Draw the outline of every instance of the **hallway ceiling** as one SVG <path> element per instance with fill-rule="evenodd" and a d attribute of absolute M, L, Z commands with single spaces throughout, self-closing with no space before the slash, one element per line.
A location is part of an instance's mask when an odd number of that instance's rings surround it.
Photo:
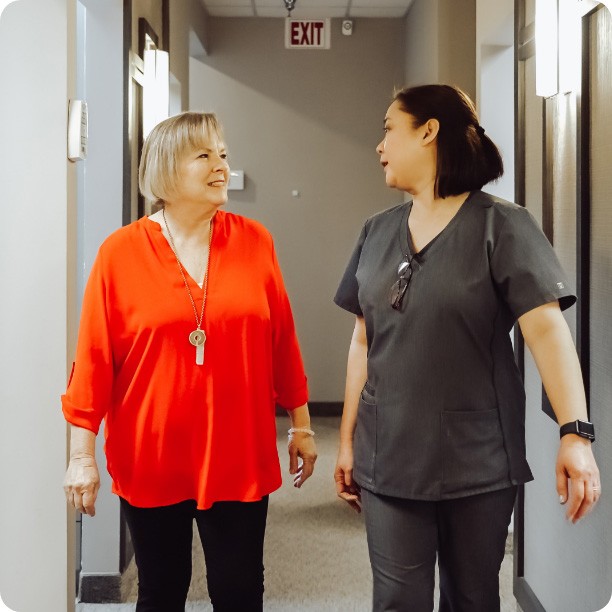
<path fill-rule="evenodd" d="M 405 16 L 413 0 L 296 0 L 295 8 L 291 13 L 292 17 L 297 19 L 344 18 L 357 18 L 361 17 L 380 18 L 400 18 Z M 283 0 L 200 0 L 210 15 L 217 17 L 273 17 L 284 18 L 288 16 Z"/>

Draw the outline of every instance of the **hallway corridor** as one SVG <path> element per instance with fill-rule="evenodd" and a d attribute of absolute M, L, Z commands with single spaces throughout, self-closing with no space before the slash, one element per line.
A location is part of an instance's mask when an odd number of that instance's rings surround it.
<path fill-rule="evenodd" d="M 287 472 L 286 435 L 289 420 L 280 416 L 277 420 L 278 435 L 277 439 L 284 481 L 282 488 L 271 496 L 265 550 L 266 584 L 264 610 L 271 612 L 368 612 L 371 608 L 371 579 L 363 519 L 336 497 L 332 476 L 336 458 L 339 417 L 313 417 L 319 455 L 314 476 L 299 491 L 294 489 Z M 194 541 L 194 572 L 186 612 L 201 612 L 213 610 L 208 602 L 201 548 L 197 537 Z M 502 612 L 515 612 L 517 608 L 512 592 L 512 554 L 508 553 L 504 561 L 501 574 Z M 120 604 L 77 604 L 77 612 L 131 612 L 136 606 L 132 603 Z M 133 562 L 126 572 L 124 590 L 126 600 L 132 602 L 136 599 L 135 568 Z"/>

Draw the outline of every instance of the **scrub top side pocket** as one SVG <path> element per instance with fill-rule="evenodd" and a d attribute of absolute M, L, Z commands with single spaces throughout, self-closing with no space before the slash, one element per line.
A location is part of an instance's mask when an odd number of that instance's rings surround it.
<path fill-rule="evenodd" d="M 377 443 L 377 411 L 376 398 L 366 382 L 360 397 L 358 408 L 357 420 L 354 438 L 354 477 L 358 484 L 367 488 L 375 483 L 375 470 Z"/>

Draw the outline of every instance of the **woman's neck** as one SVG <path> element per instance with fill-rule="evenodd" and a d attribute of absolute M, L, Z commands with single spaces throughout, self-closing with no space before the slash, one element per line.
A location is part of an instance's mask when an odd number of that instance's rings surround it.
<path fill-rule="evenodd" d="M 449 196 L 445 198 L 435 197 L 433 186 L 429 188 L 413 194 L 413 209 L 417 209 L 427 213 L 434 214 L 442 210 L 446 210 L 460 207 L 467 198 L 470 192 L 465 192 L 461 194 Z"/>
<path fill-rule="evenodd" d="M 164 212 L 166 220 L 176 234 L 180 234 L 184 239 L 188 239 L 193 236 L 198 236 L 207 235 L 208 230 L 212 219 L 217 212 L 216 208 L 203 210 L 201 206 L 195 206 L 171 204 L 164 205 Z M 163 214 L 161 210 L 159 214 Z"/>

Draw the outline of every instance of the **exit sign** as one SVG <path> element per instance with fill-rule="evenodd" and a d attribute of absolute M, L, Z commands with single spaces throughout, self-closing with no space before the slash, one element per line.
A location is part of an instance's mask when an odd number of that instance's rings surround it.
<path fill-rule="evenodd" d="M 291 19 L 287 18 L 285 21 L 285 47 L 289 49 L 330 49 L 330 19 L 312 20 Z"/>

